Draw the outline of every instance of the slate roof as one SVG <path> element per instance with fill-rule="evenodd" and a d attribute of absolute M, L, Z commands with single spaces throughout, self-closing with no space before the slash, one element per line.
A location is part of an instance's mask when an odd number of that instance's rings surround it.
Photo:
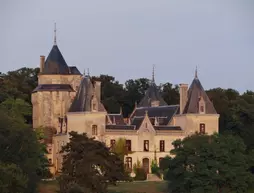
<path fill-rule="evenodd" d="M 167 125 L 171 119 L 174 115 L 179 113 L 179 105 L 169 105 L 165 106 L 151 107 L 146 107 L 136 108 L 133 114 L 132 113 L 132 118 L 141 117 L 143 117 L 147 110 L 149 118 L 151 118 L 158 117 L 161 125 Z"/>
<path fill-rule="evenodd" d="M 133 125 L 106 125 L 106 129 L 117 130 L 135 130 L 135 126 Z"/>
<path fill-rule="evenodd" d="M 33 93 L 39 91 L 65 91 L 72 92 L 74 91 L 71 85 L 67 84 L 40 84 L 42 85 L 38 85 L 33 91 Z"/>
<path fill-rule="evenodd" d="M 163 100 L 163 99 L 160 94 L 159 90 L 154 82 L 152 82 L 150 86 L 146 92 L 145 95 L 138 105 L 138 107 L 151 107 L 151 102 L 154 101 L 159 101 L 159 106 L 164 106 L 168 104 Z"/>
<path fill-rule="evenodd" d="M 82 75 L 79 70 L 78 70 L 76 66 L 70 66 L 69 69 L 70 69 L 70 73 L 74 75 Z"/>
<path fill-rule="evenodd" d="M 138 130 L 141 125 L 143 121 L 144 117 L 145 116 L 141 117 L 136 117 L 132 120 L 131 125 L 135 125 Z"/>
<path fill-rule="evenodd" d="M 113 124 L 115 120 L 115 124 L 120 124 L 124 125 L 125 124 L 124 119 L 122 114 L 108 114 L 108 116 Z"/>
<path fill-rule="evenodd" d="M 204 100 L 205 104 L 205 108 L 206 114 L 217 114 L 216 110 L 215 110 L 214 106 L 210 100 L 208 96 L 202 86 L 198 78 L 199 77 L 195 77 L 190 86 L 188 92 L 188 99 L 185 107 L 183 111 L 183 114 L 195 114 L 199 113 L 199 108 L 198 106 L 200 97 L 202 97 Z"/>
<path fill-rule="evenodd" d="M 91 111 L 91 102 L 93 97 L 97 97 L 95 96 L 94 95 L 94 87 L 89 76 L 84 76 L 82 79 L 79 87 L 75 97 L 70 107 L 69 112 L 87 112 Z M 105 112 L 106 111 L 104 107 L 101 103 L 102 102 L 98 101 L 98 111 L 103 112 Z"/>
<path fill-rule="evenodd" d="M 43 70 L 41 73 L 44 74 L 71 74 L 70 71 L 70 70 L 57 45 L 53 45 L 53 46 L 45 62 Z"/>

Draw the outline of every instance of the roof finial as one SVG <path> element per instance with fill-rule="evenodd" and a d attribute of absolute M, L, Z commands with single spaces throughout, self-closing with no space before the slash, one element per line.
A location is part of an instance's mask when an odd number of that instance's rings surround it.
<path fill-rule="evenodd" d="M 155 64 L 153 64 L 152 78 L 152 83 L 156 82 L 155 81 L 155 73 L 154 75 L 155 68 Z"/>
<path fill-rule="evenodd" d="M 90 72 L 88 67 L 87 72 L 88 76 L 90 76 Z"/>
<path fill-rule="evenodd" d="M 54 45 L 56 45 L 56 23 L 54 23 Z"/>
<path fill-rule="evenodd" d="M 197 79 L 198 78 L 197 73 L 197 67 L 196 65 L 195 74 L 195 78 Z"/>

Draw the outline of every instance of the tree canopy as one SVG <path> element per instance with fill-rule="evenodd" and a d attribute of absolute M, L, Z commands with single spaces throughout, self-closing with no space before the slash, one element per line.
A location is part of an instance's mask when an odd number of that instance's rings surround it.
<path fill-rule="evenodd" d="M 243 141 L 240 137 L 236 137 L 232 135 L 221 135 L 215 134 L 211 136 L 203 135 L 194 135 L 181 140 L 173 141 L 174 149 L 170 151 L 173 157 L 169 162 L 169 167 L 167 177 L 170 182 L 170 188 L 173 193 L 212 193 L 216 192 L 225 193 L 244 193 L 254 181 L 254 177 L 249 170 L 250 166 L 254 163 L 250 163 L 251 156 L 246 153 L 246 147 Z"/>
<path fill-rule="evenodd" d="M 74 185 L 79 187 L 79 189 L 86 193 L 99 193 L 106 192 L 107 186 L 110 184 L 115 184 L 117 180 L 122 180 L 125 178 L 124 167 L 123 163 L 120 159 L 115 153 L 111 152 L 109 148 L 105 146 L 105 144 L 92 138 L 88 138 L 86 134 L 79 134 L 75 132 L 70 132 L 70 141 L 67 145 L 63 147 L 62 152 L 64 155 L 63 165 L 62 170 L 62 174 L 59 179 L 60 187 L 61 192 L 72 192 L 68 189 L 72 189 Z"/>

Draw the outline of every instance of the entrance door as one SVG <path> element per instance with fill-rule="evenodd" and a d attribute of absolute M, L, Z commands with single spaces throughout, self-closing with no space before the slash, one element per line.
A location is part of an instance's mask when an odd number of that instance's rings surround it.
<path fill-rule="evenodd" d="M 143 163 L 142 164 L 144 169 L 147 174 L 149 173 L 149 159 L 148 158 L 144 158 L 143 161 Z"/>

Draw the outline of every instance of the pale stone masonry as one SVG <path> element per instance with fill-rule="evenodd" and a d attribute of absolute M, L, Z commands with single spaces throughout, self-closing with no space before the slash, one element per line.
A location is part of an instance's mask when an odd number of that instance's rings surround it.
<path fill-rule="evenodd" d="M 211 134 L 218 132 L 218 126 L 219 116 L 203 88 L 196 74 L 190 87 L 186 84 L 180 84 L 180 98 L 179 105 L 168 105 L 162 98 L 153 78 L 151 82 L 150 86 L 142 100 L 137 105 L 128 119 L 125 121 L 121 112 L 118 114 L 108 114 L 101 101 L 101 83 L 98 81 L 92 82 L 89 75 L 82 75 L 76 67 L 71 67 L 67 65 L 57 45 L 55 43 L 45 62 L 45 57 L 41 55 L 40 62 L 40 71 L 38 85 L 32 93 L 33 115 L 33 127 L 47 127 L 49 135 L 48 144 L 48 158 L 52 165 L 51 170 L 54 173 L 61 171 L 62 157 L 60 153 L 61 147 L 67 143 L 69 139 L 68 132 L 75 131 L 79 133 L 86 133 L 90 136 L 105 143 L 109 147 L 113 146 L 119 138 L 126 138 L 126 147 L 133 153 L 125 157 L 126 165 L 131 171 L 134 165 L 139 159 L 148 174 L 151 171 L 150 166 L 154 158 L 159 163 L 161 158 L 165 157 L 172 148 L 172 142 L 177 139 L 181 139 L 196 132 Z"/>

